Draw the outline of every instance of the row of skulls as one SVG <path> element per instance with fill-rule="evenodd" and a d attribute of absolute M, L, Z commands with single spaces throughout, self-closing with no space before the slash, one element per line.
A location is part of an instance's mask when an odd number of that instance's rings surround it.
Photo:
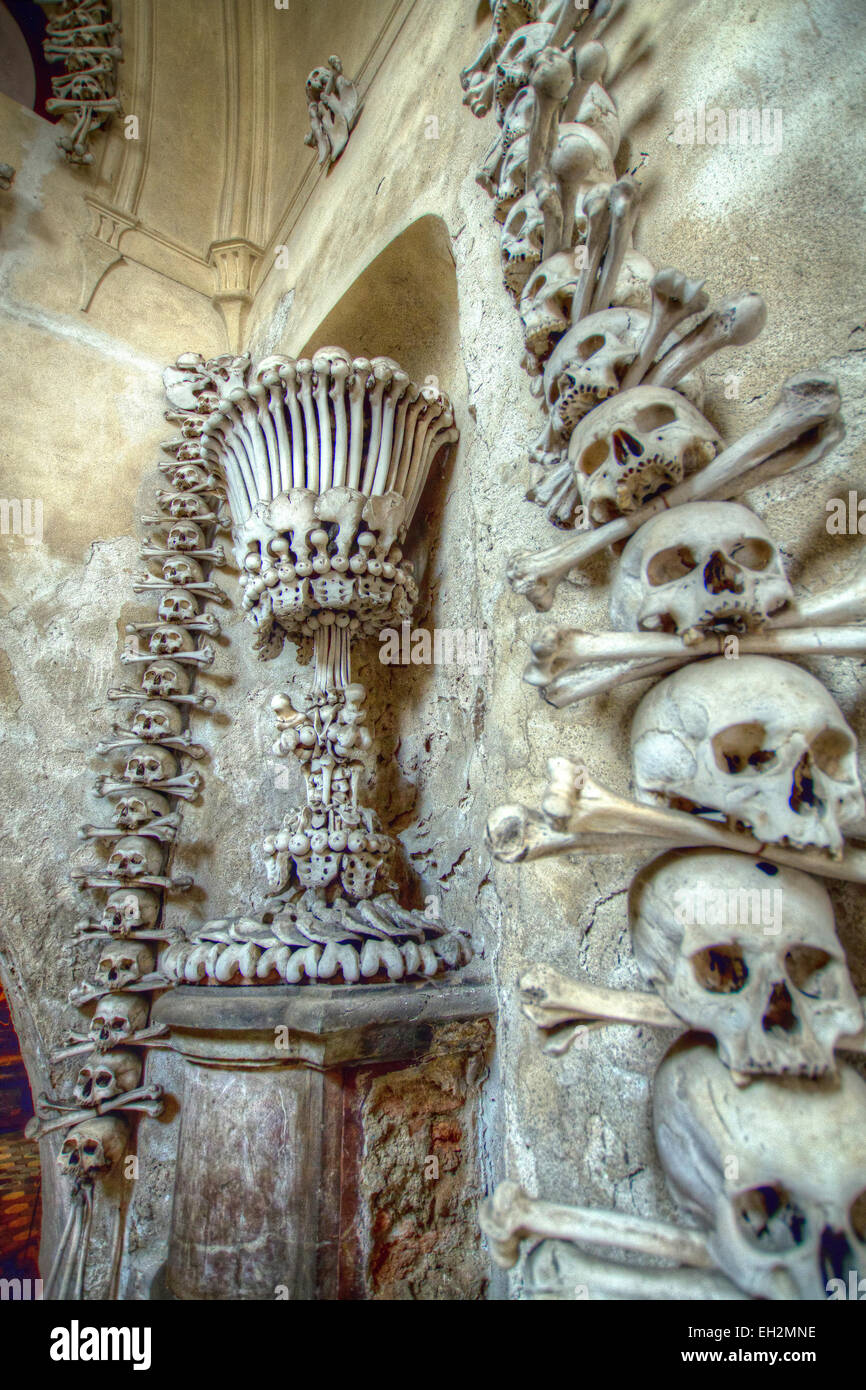
<path fill-rule="evenodd" d="M 92 1194 L 95 1181 L 112 1172 L 128 1146 L 131 1124 L 141 1112 L 157 1117 L 164 1109 L 162 1088 L 142 1083 L 143 1049 L 158 1042 L 165 1028 L 148 1023 L 152 994 L 170 984 L 158 971 L 158 944 L 168 936 L 163 913 L 166 893 L 192 887 L 189 875 L 171 875 L 170 864 L 179 826 L 179 806 L 197 795 L 202 778 L 187 762 L 203 759 L 206 750 L 193 740 L 188 725 L 191 712 L 212 709 L 214 697 L 194 690 L 196 672 L 213 664 L 214 647 L 202 638 L 219 636 L 220 622 L 205 607 L 207 601 L 225 602 L 225 595 L 209 577 L 209 567 L 225 558 L 212 537 L 223 524 L 223 491 L 197 457 L 195 442 L 181 436 L 167 443 L 155 493 L 156 513 L 141 518 L 147 529 L 141 553 L 149 568 L 137 577 L 133 589 L 155 605 L 152 617 L 128 625 L 121 664 L 137 668 L 140 684 L 112 687 L 108 697 L 131 712 L 96 749 L 114 765 L 97 780 L 95 790 L 111 806 L 110 824 L 86 824 L 78 838 L 104 849 L 104 858 L 72 872 L 79 887 L 105 892 L 101 914 L 77 923 L 76 941 L 99 946 L 93 981 L 80 982 L 70 993 L 70 1002 L 90 1014 L 85 1032 L 74 1032 L 52 1060 L 88 1057 L 79 1068 L 70 1099 L 54 1101 L 41 1096 L 30 1132 L 35 1139 L 60 1128 L 65 1131 L 57 1162 L 76 1194 Z"/>
<path fill-rule="evenodd" d="M 664 813 L 703 819 L 754 840 L 752 854 L 721 848 L 674 849 L 643 868 L 631 884 L 629 926 L 639 972 L 688 1033 L 666 1056 L 655 1078 L 655 1137 L 664 1172 L 686 1218 L 706 1231 L 710 1253 L 737 1288 L 754 1297 L 824 1298 L 829 1279 L 866 1271 L 866 1185 L 862 1137 L 866 1090 L 860 1076 L 835 1053 L 865 1028 L 824 882 L 759 854 L 761 846 L 825 856 L 828 867 L 845 855 L 844 834 L 864 821 L 855 736 L 831 693 L 802 667 L 761 654 L 693 661 L 688 651 L 711 639 L 750 638 L 796 624 L 796 604 L 777 543 L 753 511 L 735 502 L 706 500 L 665 509 L 635 528 L 617 559 L 610 604 L 613 634 L 634 634 L 635 669 L 644 633 L 679 641 L 681 653 L 639 703 L 631 731 L 636 802 Z M 529 367 L 545 412 L 545 425 L 530 454 L 542 475 L 528 494 L 558 527 L 599 528 L 628 517 L 709 465 L 725 451 L 722 439 L 702 413 L 701 363 L 714 351 L 750 341 L 765 323 L 761 297 L 744 293 L 708 313 L 702 284 L 670 270 L 645 275 L 629 242 L 637 199 L 612 173 L 618 135 L 615 107 L 600 84 L 605 60 L 597 42 L 576 51 L 567 5 L 495 2 L 492 38 L 462 76 L 465 99 L 477 116 L 493 108 L 501 131 L 478 177 L 494 198 L 506 286 L 520 303 Z M 577 654 L 589 634 L 551 628 L 535 645 L 527 677 L 558 705 L 578 698 Z M 555 43 L 570 61 L 573 80 L 557 85 Z M 516 808 L 503 808 L 490 821 L 494 850 L 500 833 Z M 626 638 L 608 642 L 610 652 L 629 654 Z M 567 830 L 567 820 L 550 816 L 555 831 Z M 563 834 L 561 849 L 580 847 Z"/>

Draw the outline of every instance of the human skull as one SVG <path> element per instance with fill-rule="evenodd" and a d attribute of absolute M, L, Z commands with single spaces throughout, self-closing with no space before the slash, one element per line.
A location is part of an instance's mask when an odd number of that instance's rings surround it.
<path fill-rule="evenodd" d="M 158 616 L 164 623 L 189 623 L 197 617 L 199 612 L 199 606 L 194 596 L 181 588 L 174 588 L 162 595 L 158 608 Z"/>
<path fill-rule="evenodd" d="M 504 223 L 510 211 L 526 191 L 526 171 L 529 149 L 529 135 L 523 135 L 516 138 L 509 146 L 503 156 L 494 201 L 494 217 L 497 222 Z"/>
<path fill-rule="evenodd" d="M 202 468 L 191 462 L 184 462 L 173 471 L 172 481 L 173 486 L 182 491 L 191 491 L 204 487 L 208 482 L 208 475 Z"/>
<path fill-rule="evenodd" d="M 76 1186 L 91 1185 L 94 1181 L 107 1175 L 123 1155 L 129 1131 L 123 1120 L 113 1116 L 98 1116 L 82 1122 L 68 1131 L 57 1159 L 57 1165 L 64 1176 L 73 1180 Z"/>
<path fill-rule="evenodd" d="M 641 700 L 634 717 L 631 734 L 636 796 L 641 802 L 691 810 L 724 812 L 731 824 L 745 826 L 762 842 L 826 848 L 837 855 L 843 850 L 843 827 L 862 818 L 866 809 L 858 777 L 856 739 L 834 699 L 816 678 L 796 665 L 764 656 L 747 655 L 731 660 L 721 657 L 683 667 L 656 684 Z"/>
<path fill-rule="evenodd" d="M 170 809 L 168 800 L 159 793 L 151 791 L 142 791 L 137 793 L 121 796 L 115 803 L 112 815 L 112 821 L 118 828 L 133 832 L 152 820 L 168 814 Z"/>
<path fill-rule="evenodd" d="M 142 1070 L 141 1061 L 135 1052 L 127 1050 L 107 1051 L 97 1059 L 84 1065 L 79 1071 L 72 1095 L 84 1108 L 95 1108 L 102 1104 L 139 1087 Z"/>
<path fill-rule="evenodd" d="M 149 890 L 137 889 L 133 891 L 126 889 L 119 889 L 110 894 L 103 909 L 99 927 L 111 934 L 120 934 L 141 929 L 148 930 L 156 925 L 161 907 L 161 902 L 157 894 Z"/>
<path fill-rule="evenodd" d="M 164 623 L 153 630 L 149 643 L 149 650 L 153 655 L 170 656 L 183 652 L 191 652 L 196 648 L 192 635 L 185 628 L 168 623 Z"/>
<path fill-rule="evenodd" d="M 177 707 L 165 701 L 153 700 L 142 704 L 135 713 L 131 727 L 133 734 L 147 742 L 155 742 L 165 738 L 178 736 L 182 729 L 182 719 Z"/>
<path fill-rule="evenodd" d="M 801 872 L 723 850 L 699 849 L 667 853 L 643 868 L 633 879 L 629 896 L 629 921 L 635 957 L 644 978 L 683 1023 L 716 1036 L 720 1058 L 741 1085 L 759 1074 L 819 1076 L 836 1071 L 834 1050 L 841 1037 L 856 1035 L 864 1026 L 863 1015 L 836 932 L 831 901 L 823 883 Z"/>
<path fill-rule="evenodd" d="M 155 661 L 147 666 L 143 672 L 141 684 L 146 694 L 153 698 L 171 698 L 178 695 L 185 695 L 189 690 L 190 678 L 187 672 L 179 665 L 169 660 Z"/>
<path fill-rule="evenodd" d="M 578 421 L 604 400 L 618 392 L 627 369 L 635 357 L 649 322 L 649 316 L 639 309 L 611 308 L 586 317 L 566 332 L 556 345 L 544 369 L 543 386 L 549 424 L 531 452 L 534 461 L 545 464 L 557 462 Z"/>
<path fill-rule="evenodd" d="M 544 221 L 535 192 L 531 190 L 513 204 L 507 215 L 500 239 L 500 248 L 505 284 L 512 294 L 520 296 L 525 286 L 528 276 L 541 261 Z"/>
<path fill-rule="evenodd" d="M 162 865 L 162 851 L 158 843 L 151 838 L 133 835 L 119 839 L 107 863 L 107 871 L 111 876 L 123 880 L 158 874 Z"/>
<path fill-rule="evenodd" d="M 127 759 L 124 772 L 125 780 L 138 784 L 155 784 L 177 776 L 177 761 L 170 751 L 157 745 L 139 745 L 132 750 Z"/>
<path fill-rule="evenodd" d="M 548 23 L 534 23 L 523 26 L 511 35 L 501 52 L 497 62 L 494 82 L 496 115 L 500 125 L 504 122 L 507 108 L 523 87 L 527 86 L 536 59 L 548 43 L 552 32 L 552 26 Z"/>
<path fill-rule="evenodd" d="M 652 386 L 638 386 L 606 400 L 581 420 L 571 436 L 568 452 L 587 517 L 591 525 L 601 525 L 637 509 L 646 501 L 678 483 L 714 458 L 723 445 L 719 435 L 690 402 L 676 391 Z"/>
<path fill-rule="evenodd" d="M 668 1053 L 655 1075 L 653 1105 L 656 1146 L 671 1190 L 685 1212 L 705 1230 L 711 1257 L 736 1286 L 753 1297 L 777 1300 L 823 1300 L 847 1288 L 851 1271 L 858 1279 L 866 1266 L 866 1192 L 864 1188 L 863 1132 L 866 1125 L 866 1084 L 850 1066 L 841 1066 L 838 1080 L 809 1081 L 803 1078 L 760 1078 L 740 1089 L 709 1043 L 690 1034 Z"/>
<path fill-rule="evenodd" d="M 166 538 L 166 545 L 168 549 L 182 552 L 199 550 L 205 548 L 205 538 L 201 527 L 192 521 L 184 520 L 176 523 L 169 528 Z"/>
<path fill-rule="evenodd" d="M 104 948 L 97 966 L 96 983 L 113 991 L 121 990 L 143 978 L 154 971 L 154 958 L 151 950 L 145 943 L 125 942 L 110 945 Z"/>
<path fill-rule="evenodd" d="M 90 1022 L 89 1036 L 100 1051 L 107 1050 L 127 1041 L 146 1026 L 148 1007 L 145 996 L 119 993 L 105 996 L 98 1004 Z"/>
<path fill-rule="evenodd" d="M 763 522 L 750 509 L 736 502 L 692 502 L 654 516 L 635 532 L 621 553 L 611 589 L 610 610 L 612 625 L 619 631 L 658 631 L 669 633 L 749 632 L 764 627 L 769 616 L 793 598 L 779 549 Z"/>
<path fill-rule="evenodd" d="M 565 333 L 569 326 L 569 318 L 578 276 L 572 253 L 558 252 L 541 263 L 528 279 L 520 300 L 520 313 L 524 328 L 525 345 L 530 359 L 542 360 L 547 356 L 554 341 Z"/>
<path fill-rule="evenodd" d="M 181 492 L 180 494 L 165 496 L 162 505 L 166 507 L 170 516 L 177 519 L 191 519 L 208 516 L 209 508 L 206 502 L 200 496 L 193 492 Z"/>
<path fill-rule="evenodd" d="M 197 560 L 189 556 L 179 555 L 174 558 L 165 558 L 162 569 L 163 577 L 169 582 L 180 586 L 201 583 L 204 578 L 202 567 Z"/>

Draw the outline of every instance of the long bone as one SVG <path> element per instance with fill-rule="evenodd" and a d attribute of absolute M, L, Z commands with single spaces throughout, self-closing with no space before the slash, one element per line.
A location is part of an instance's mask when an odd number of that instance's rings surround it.
<path fill-rule="evenodd" d="M 569 1246 L 564 1270 L 561 1266 L 561 1257 L 557 1252 L 548 1262 L 546 1246 L 542 1244 L 529 1258 L 527 1272 L 531 1271 L 531 1278 L 526 1285 L 526 1297 L 532 1300 L 557 1301 L 583 1300 L 645 1302 L 674 1301 L 749 1301 L 749 1296 L 741 1291 L 720 1271 L 678 1267 L 653 1268 L 592 1256 L 573 1245 Z"/>
<path fill-rule="evenodd" d="M 703 1235 L 664 1222 L 651 1220 L 620 1212 L 567 1206 L 531 1198 L 514 1182 L 506 1181 L 499 1184 L 491 1197 L 483 1202 L 479 1211 L 479 1222 L 490 1243 L 494 1261 L 503 1268 L 511 1268 L 518 1261 L 520 1242 L 526 1239 L 562 1239 L 669 1259 L 680 1265 L 705 1269 L 714 1267 Z"/>
<path fill-rule="evenodd" d="M 108 776 L 100 776 L 94 785 L 97 794 L 101 796 L 124 795 L 138 787 L 144 785 L 153 790 L 166 791 L 173 796 L 189 800 L 194 799 L 200 790 L 202 783 L 201 775 L 194 770 L 188 773 L 165 779 L 159 779 L 145 783 L 114 779 Z"/>
<path fill-rule="evenodd" d="M 212 665 L 215 657 L 214 649 L 206 643 L 204 646 L 192 651 L 171 652 L 169 658 L 172 662 L 198 664 L 203 667 Z M 144 653 L 139 650 L 124 649 L 119 655 L 119 659 L 122 664 L 150 663 L 161 653 L 148 652 Z M 159 628 L 166 625 L 160 623 Z"/>
<path fill-rule="evenodd" d="M 571 979 L 545 965 L 534 965 L 518 980 L 522 1012 L 540 1031 L 548 1033 L 574 1024 L 579 1031 L 619 1023 L 683 1032 L 689 1027 L 655 993 L 633 990 L 620 990 L 594 985 L 583 979 Z M 843 1038 L 837 1045 L 840 1049 L 857 1053 L 866 1053 L 866 1032 Z M 554 1034 L 545 1050 L 555 1053 L 564 1052 L 574 1039 L 574 1032 L 561 1042 Z"/>
<path fill-rule="evenodd" d="M 619 796 L 592 780 L 583 764 L 559 756 L 548 760 L 549 781 L 540 814 L 518 803 L 495 808 L 488 821 L 486 836 L 494 857 L 503 862 L 514 863 L 588 850 L 618 854 L 632 848 L 631 837 L 649 836 L 655 842 L 666 841 L 669 849 L 705 846 L 727 849 L 823 876 L 846 881 L 866 883 L 866 851 L 846 845 L 841 857 L 834 859 L 815 849 L 800 850 L 760 841 L 748 832 L 730 831 L 718 823 L 680 811 L 647 806 Z M 593 836 L 593 844 L 587 844 L 587 832 Z"/>
<path fill-rule="evenodd" d="M 584 200 L 583 213 L 587 223 L 583 253 L 583 262 L 571 306 L 571 324 L 576 326 L 589 312 L 610 228 L 610 188 L 605 185 L 599 185 L 589 191 Z"/>
<path fill-rule="evenodd" d="M 573 629 L 551 629 L 531 646 L 536 659 L 523 674 L 527 683 L 542 687 L 544 700 L 559 709 L 594 695 L 604 693 L 618 685 L 664 674 L 696 659 L 729 653 L 731 641 L 736 643 L 736 655 L 753 653 L 775 656 L 843 655 L 852 656 L 866 654 L 866 627 L 852 627 L 792 628 L 777 632 L 771 629 L 739 636 L 713 634 L 695 642 L 686 642 L 682 636 L 652 632 L 590 634 Z M 605 661 L 618 663 L 605 671 L 585 670 Z"/>
<path fill-rule="evenodd" d="M 111 728 L 118 737 L 113 740 L 101 740 L 96 746 L 96 752 L 104 757 L 116 749 L 140 745 L 143 741 L 172 749 L 196 760 L 205 757 L 206 751 L 203 746 L 192 742 L 190 731 L 186 730 L 176 735 L 164 735 L 154 738 L 126 729 L 114 723 Z"/>
<path fill-rule="evenodd" d="M 54 1065 L 74 1056 L 107 1050 L 120 1044 L 116 1043 L 100 1045 L 87 1034 L 70 1033 L 70 1043 L 50 1054 L 50 1063 Z M 168 1025 L 161 1023 L 155 1023 L 122 1039 L 122 1047 L 137 1046 L 157 1048 L 166 1048 L 169 1044 L 163 1040 L 170 1031 Z"/>
<path fill-rule="evenodd" d="M 196 559 L 209 559 L 216 565 L 222 567 L 226 561 L 225 552 L 222 546 L 194 548 L 182 551 L 162 546 L 145 543 L 138 552 L 140 559 L 156 558 L 161 559 L 176 557 L 179 553 Z"/>
<path fill-rule="evenodd" d="M 766 305 L 761 296 L 753 292 L 745 292 L 723 302 L 689 333 L 673 346 L 645 376 L 643 384 L 672 387 L 708 357 L 725 347 L 745 345 L 755 339 L 766 324 Z"/>
<path fill-rule="evenodd" d="M 785 380 L 777 402 L 764 421 L 715 457 L 707 466 L 667 492 L 656 497 L 632 513 L 588 531 L 582 531 L 561 544 L 536 553 L 524 552 L 510 557 L 507 576 L 517 592 L 524 594 L 535 607 L 545 612 L 551 606 L 558 584 L 575 568 L 606 547 L 624 541 L 652 516 L 685 502 L 711 498 L 723 500 L 791 470 L 806 467 L 817 462 L 844 438 L 844 428 L 839 417 L 840 398 L 834 379 L 817 373 L 802 373 Z"/>
<path fill-rule="evenodd" d="M 25 1137 L 37 1142 L 50 1133 L 67 1128 L 97 1116 L 119 1111 L 144 1113 L 154 1118 L 161 1116 L 165 1109 L 164 1090 L 162 1086 L 155 1083 L 131 1091 L 89 1109 L 72 1109 L 53 1119 L 32 1117 L 25 1128 Z M 45 1096 L 40 1096 L 40 1106 L 51 1109 L 60 1109 Z"/>
<path fill-rule="evenodd" d="M 191 619 L 173 618 L 172 622 L 177 622 L 191 632 L 203 632 L 212 636 L 221 636 L 221 626 L 216 616 L 206 613 Z M 125 625 L 125 631 L 130 634 L 140 634 L 151 633 L 164 625 L 164 619 L 145 623 L 130 623 Z"/>
<path fill-rule="evenodd" d="M 99 986 L 84 981 L 70 989 L 67 997 L 69 1003 L 77 1007 L 104 998 L 113 992 L 108 986 Z M 166 989 L 172 982 L 159 973 L 153 972 L 133 982 L 122 985 L 122 993 L 140 993 Z"/>
<path fill-rule="evenodd" d="M 187 704 L 198 707 L 204 710 L 212 710 L 216 703 L 215 697 L 205 694 L 173 694 L 163 697 L 176 704 Z M 107 695 L 107 699 L 114 700 L 135 699 L 140 701 L 146 697 L 143 689 L 126 686 L 118 686 L 109 688 Z"/>
<path fill-rule="evenodd" d="M 609 198 L 610 206 L 610 228 L 607 246 L 589 312 L 607 308 L 612 300 L 623 261 L 629 247 L 639 208 L 640 198 L 640 186 L 629 176 L 625 176 L 611 187 Z"/>
<path fill-rule="evenodd" d="M 159 579 L 149 574 L 143 574 L 138 576 L 132 587 L 134 593 L 182 588 L 188 592 L 209 598 L 221 603 L 229 602 L 227 594 L 215 583 L 208 581 L 189 583 Z"/>
<path fill-rule="evenodd" d="M 169 843 L 175 839 L 179 825 L 179 814 L 175 812 L 168 815 L 158 816 L 135 829 L 135 835 L 153 838 L 162 843 Z M 86 824 L 79 828 L 77 835 L 80 840 L 111 840 L 125 838 L 131 832 L 127 829 L 115 827 L 103 827 Z"/>
<path fill-rule="evenodd" d="M 627 370 L 620 389 L 624 391 L 642 382 L 663 342 L 678 325 L 695 313 L 703 312 L 708 304 L 708 297 L 703 288 L 704 280 L 690 280 L 672 268 L 659 270 L 651 281 L 652 305 L 649 323 L 637 355 Z"/>
<path fill-rule="evenodd" d="M 194 881 L 190 875 L 181 875 L 175 878 L 152 874 L 144 874 L 137 876 L 110 876 L 101 869 L 94 866 L 87 866 L 72 871 L 70 877 L 77 882 L 80 888 L 107 888 L 113 890 L 124 887 L 164 888 L 176 891 L 186 891 L 193 886 Z"/>

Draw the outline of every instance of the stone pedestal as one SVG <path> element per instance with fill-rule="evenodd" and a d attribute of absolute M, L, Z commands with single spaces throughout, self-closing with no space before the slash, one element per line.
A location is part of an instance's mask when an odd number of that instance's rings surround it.
<path fill-rule="evenodd" d="M 364 1132 L 353 1096 L 352 1077 L 361 1066 L 387 1072 L 443 1055 L 486 1052 L 492 1039 L 493 992 L 482 986 L 403 984 L 341 987 L 311 986 L 261 988 L 181 987 L 158 998 L 152 1018 L 171 1026 L 171 1045 L 188 1063 L 182 1109 L 166 1288 L 177 1299 L 300 1300 L 363 1297 L 364 1223 L 358 1208 L 358 1172 Z"/>

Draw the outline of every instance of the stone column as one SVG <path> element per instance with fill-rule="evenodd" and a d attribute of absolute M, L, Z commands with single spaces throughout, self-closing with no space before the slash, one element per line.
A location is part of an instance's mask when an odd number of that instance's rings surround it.
<path fill-rule="evenodd" d="M 337 1299 L 363 1287 L 363 1250 L 356 1210 L 358 1167 L 363 1144 L 345 1104 L 346 1082 L 358 1066 L 381 1065 L 385 1071 L 446 1054 L 482 1052 L 490 1046 L 493 995 L 485 985 L 390 985 L 266 987 L 181 987 L 159 998 L 153 1018 L 171 1026 L 171 1045 L 188 1063 L 183 1099 L 169 1253 L 164 1282 L 169 1296 L 179 1299 L 270 1300 Z"/>

